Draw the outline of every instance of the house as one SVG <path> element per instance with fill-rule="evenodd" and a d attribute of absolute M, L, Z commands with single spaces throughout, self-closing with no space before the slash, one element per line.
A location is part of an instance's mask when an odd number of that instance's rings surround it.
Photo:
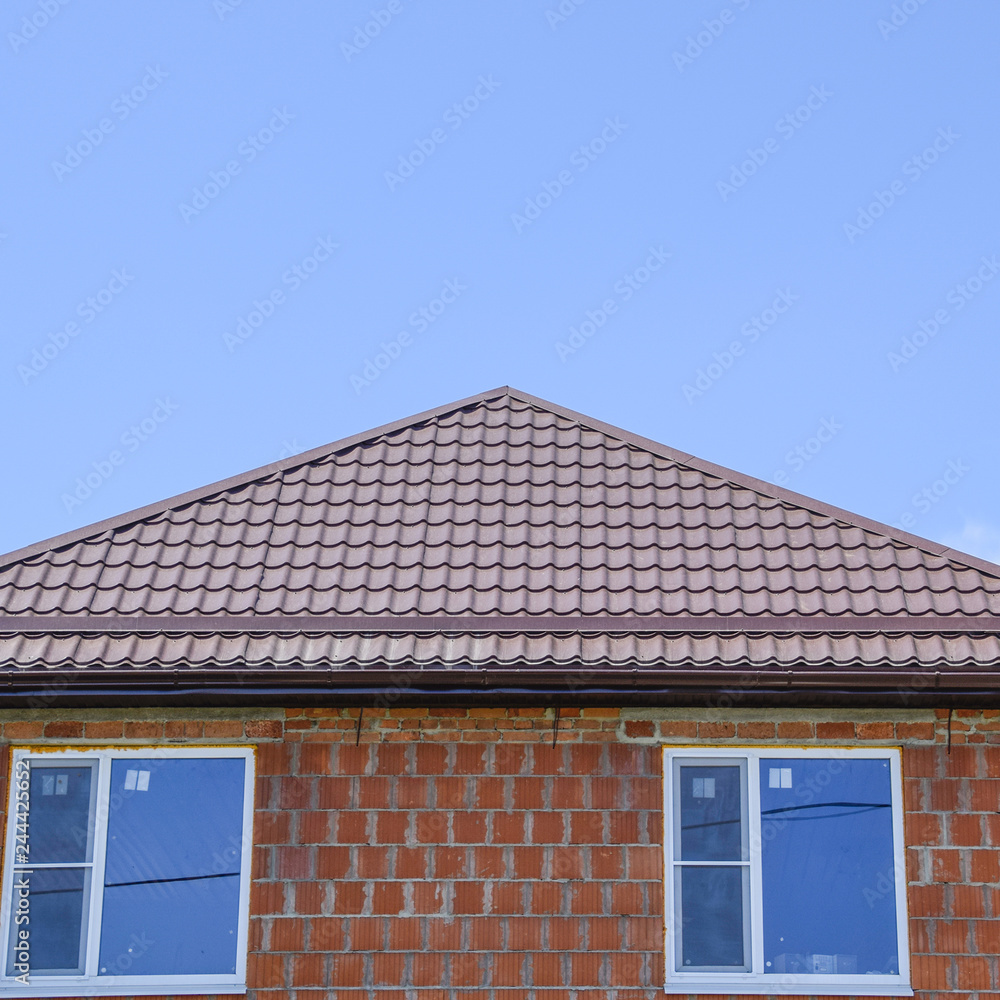
<path fill-rule="evenodd" d="M 505 387 L 475 396 L 30 547 L 0 559 L 0 700 L 7 812 L 2 890 L 0 994 L 11 996 L 234 995 L 293 1000 L 650 1000 L 663 994 L 997 997 L 1000 903 L 1000 567 L 730 471 Z"/>

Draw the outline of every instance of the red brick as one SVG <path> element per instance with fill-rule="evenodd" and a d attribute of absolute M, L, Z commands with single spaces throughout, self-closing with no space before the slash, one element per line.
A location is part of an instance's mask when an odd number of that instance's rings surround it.
<path fill-rule="evenodd" d="M 535 986 L 558 986 L 563 984 L 561 956 L 553 954 L 537 953 L 532 958 L 533 982 Z"/>
<path fill-rule="evenodd" d="M 586 786 L 592 779 L 564 776 L 559 776 L 552 781 L 551 806 L 555 809 L 580 809 L 585 807 L 585 792 Z M 539 802 L 539 807 L 543 804 Z"/>
<path fill-rule="evenodd" d="M 256 755 L 256 769 L 258 774 L 277 774 L 282 775 L 291 773 L 292 746 L 288 744 L 266 744 L 258 747 Z"/>
<path fill-rule="evenodd" d="M 336 884 L 334 891 L 334 912 L 340 914 L 360 914 L 364 907 L 365 898 L 364 883 L 343 881 Z"/>
<path fill-rule="evenodd" d="M 572 884 L 570 900 L 572 913 L 583 915 L 600 915 L 604 913 L 603 896 L 603 884 L 598 882 L 579 882 Z"/>
<path fill-rule="evenodd" d="M 588 930 L 588 946 L 591 951 L 612 952 L 622 948 L 621 920 L 617 917 L 590 917 L 587 922 Z"/>
<path fill-rule="evenodd" d="M 377 985 L 402 986 L 405 967 L 405 955 L 398 953 L 385 952 L 373 954 L 373 966 L 373 982 Z"/>
<path fill-rule="evenodd" d="M 654 723 L 652 721 L 634 720 L 625 720 L 625 733 L 628 738 L 651 738 L 656 735 Z"/>
<path fill-rule="evenodd" d="M 473 851 L 474 861 L 472 874 L 478 878 L 506 878 L 506 868 L 503 847 L 477 847 Z"/>
<path fill-rule="evenodd" d="M 614 880 L 624 877 L 623 848 L 619 846 L 611 847 L 592 847 L 591 852 L 591 868 L 592 876 L 596 879 Z"/>
<path fill-rule="evenodd" d="M 854 740 L 855 736 L 855 726 L 853 722 L 845 721 L 838 722 L 816 722 L 816 739 Z"/>
<path fill-rule="evenodd" d="M 524 899 L 524 889 L 525 883 L 519 882 L 502 882 L 493 884 L 492 891 L 492 904 L 491 909 L 493 913 L 514 914 L 520 914 L 525 912 Z"/>
<path fill-rule="evenodd" d="M 484 813 L 478 812 L 453 812 L 452 817 L 452 835 L 454 843 L 463 843 L 484 844 L 486 837 L 486 817 Z"/>
<path fill-rule="evenodd" d="M 410 918 L 398 917 L 387 922 L 387 948 L 392 951 L 405 951 L 416 952 L 422 950 L 422 933 L 423 921 L 418 918 Z"/>
<path fill-rule="evenodd" d="M 412 978 L 414 986 L 439 986 L 444 980 L 444 956 L 440 954 L 424 954 L 414 954 Z"/>
<path fill-rule="evenodd" d="M 349 873 L 351 860 L 350 855 L 350 848 L 346 846 L 321 846 L 316 849 L 316 877 L 324 879 L 342 879 Z"/>
<path fill-rule="evenodd" d="M 516 847 L 512 849 L 513 869 L 513 877 L 520 879 L 541 879 L 544 860 L 544 848 L 537 846 L 532 847 Z"/>
<path fill-rule="evenodd" d="M 508 921 L 509 949 L 515 951 L 537 951 L 540 947 L 540 943 L 542 939 L 542 920 L 536 917 L 517 916 L 512 918 Z"/>
<path fill-rule="evenodd" d="M 544 843 L 561 843 L 564 836 L 564 825 L 563 814 L 556 812 L 535 812 L 530 814 L 532 822 L 532 842 L 537 844 Z"/>
<path fill-rule="evenodd" d="M 445 898 L 442 883 L 436 882 L 415 882 L 412 887 L 414 911 L 419 913 L 436 914 L 441 911 L 445 903 Z"/>
<path fill-rule="evenodd" d="M 432 952 L 447 952 L 460 951 L 462 947 L 462 927 L 461 922 L 448 918 L 435 918 L 427 921 L 428 943 L 428 950 Z"/>
<path fill-rule="evenodd" d="M 363 982 L 365 957 L 358 954 L 334 954 L 332 960 L 332 972 L 331 983 L 333 987 L 349 988 Z M 340 997 L 344 997 L 341 992 Z"/>
<path fill-rule="evenodd" d="M 359 778 L 358 789 L 358 809 L 386 809 L 390 804 L 391 783 L 392 779 L 387 776 L 370 776 L 366 775 Z"/>
<path fill-rule="evenodd" d="M 468 876 L 467 856 L 468 850 L 465 846 L 453 847 L 437 846 L 434 852 L 434 877 L 438 879 L 447 879 L 464 878 Z"/>
<path fill-rule="evenodd" d="M 948 921 L 944 920 L 939 920 L 934 922 L 934 934 L 933 951 L 939 954 L 966 954 L 970 953 L 971 931 L 971 926 L 967 920 Z"/>
<path fill-rule="evenodd" d="M 591 987 L 600 981 L 600 972 L 603 956 L 599 954 L 587 953 L 576 953 L 571 956 L 571 982 L 573 986 Z"/>
<path fill-rule="evenodd" d="M 311 799 L 314 786 L 314 780 L 309 778 L 285 777 L 280 781 L 279 800 L 280 807 L 284 809 L 299 809 L 308 808 Z"/>
<path fill-rule="evenodd" d="M 469 949 L 473 951 L 497 951 L 501 949 L 503 936 L 503 924 L 499 918 L 493 917 L 476 916 L 467 920 Z M 476 912 L 474 909 L 467 912 Z"/>
<path fill-rule="evenodd" d="M 39 737 L 43 735 L 44 727 L 44 723 L 40 722 L 19 721 L 5 722 L 3 730 L 5 738 L 9 740 L 25 740 Z"/>
<path fill-rule="evenodd" d="M 526 766 L 527 758 L 527 750 L 524 746 L 510 743 L 502 743 L 494 746 L 494 773 L 498 775 L 513 775 L 520 774 Z"/>
<path fill-rule="evenodd" d="M 247 956 L 248 965 L 247 972 L 247 984 L 250 989 L 261 989 L 269 987 L 279 987 L 284 985 L 284 974 L 285 956 L 265 953 L 252 953 Z"/>
<path fill-rule="evenodd" d="M 520 776 L 512 781 L 513 791 L 513 805 L 515 809 L 538 809 L 545 807 L 544 798 L 545 783 L 550 779 L 539 777 Z"/>
<path fill-rule="evenodd" d="M 304 948 L 304 921 L 300 918 L 279 918 L 272 921 L 270 941 L 270 950 L 280 952 L 301 952 Z"/>
<path fill-rule="evenodd" d="M 416 774 L 444 774 L 446 766 L 447 752 L 447 747 L 441 744 L 427 743 L 421 743 L 416 746 Z"/>
<path fill-rule="evenodd" d="M 947 820 L 949 843 L 954 846 L 979 846 L 983 841 L 982 827 L 979 816 L 975 814 L 959 813 L 949 816 Z"/>
<path fill-rule="evenodd" d="M 737 727 L 737 736 L 741 739 L 775 739 L 775 724 L 772 722 L 760 722 L 747 722 L 739 723 Z"/>
<path fill-rule="evenodd" d="M 726 722 L 700 722 L 698 728 L 698 733 L 699 739 L 715 739 L 730 738 L 735 736 L 736 730 L 735 724 Z"/>
<path fill-rule="evenodd" d="M 895 727 L 896 731 L 896 738 L 902 740 L 933 740 L 935 737 L 935 727 L 933 723 L 928 722 L 912 723 L 898 722 Z"/>
<path fill-rule="evenodd" d="M 83 723 L 79 722 L 64 720 L 55 720 L 45 724 L 44 729 L 44 734 L 46 737 L 69 738 L 82 738 L 83 734 Z"/>
<path fill-rule="evenodd" d="M 290 887 L 294 890 L 294 912 L 301 914 L 319 914 L 323 909 L 326 892 L 325 884 L 315 881 L 290 883 Z"/>
<path fill-rule="evenodd" d="M 584 853 L 582 849 L 575 847 L 567 847 L 557 846 L 552 848 L 551 871 L 551 878 L 555 880 L 578 879 L 584 877 Z"/>
<path fill-rule="evenodd" d="M 601 812 L 575 812 L 570 814 L 570 842 L 577 844 L 600 844 L 603 840 L 603 818 Z"/>
<path fill-rule="evenodd" d="M 639 954 L 620 953 L 611 955 L 611 981 L 612 985 L 637 987 L 641 985 L 643 956 Z"/>
<path fill-rule="evenodd" d="M 404 906 L 404 887 L 402 882 L 375 882 L 372 895 L 372 913 L 398 915 Z"/>
<path fill-rule="evenodd" d="M 251 913 L 256 915 L 263 914 L 280 913 L 284 910 L 285 887 L 282 883 L 274 882 L 262 882 L 258 881 L 251 883 Z"/>
<path fill-rule="evenodd" d="M 401 809 L 423 809 L 429 806 L 429 786 L 428 779 L 424 777 L 414 777 L 404 776 L 396 779 L 396 786 L 397 806 Z"/>
<path fill-rule="evenodd" d="M 946 812 L 956 811 L 959 807 L 959 797 L 961 790 L 961 782 L 954 779 L 932 779 L 930 783 L 930 807 L 933 811 Z"/>
<path fill-rule="evenodd" d="M 316 952 L 338 951 L 343 949 L 345 945 L 345 938 L 342 919 L 329 917 L 312 917 L 309 922 L 309 950 Z"/>
<path fill-rule="evenodd" d="M 905 832 L 906 842 L 908 846 L 925 845 L 938 845 L 942 844 L 941 818 L 935 814 L 921 813 L 910 813 L 905 816 Z"/>
<path fill-rule="evenodd" d="M 785 721 L 777 723 L 777 738 L 789 740 L 812 739 L 814 735 L 814 728 L 813 723 L 809 722 L 793 721 Z"/>
<path fill-rule="evenodd" d="M 245 734 L 248 739 L 280 739 L 283 734 L 283 726 L 280 720 L 251 720 L 246 722 L 244 728 Z"/>
<path fill-rule="evenodd" d="M 548 921 L 548 949 L 560 952 L 585 950 L 584 941 L 584 919 L 576 916 L 571 918 L 553 918 Z"/>
<path fill-rule="evenodd" d="M 422 847 L 418 848 L 398 847 L 396 851 L 394 876 L 398 879 L 422 879 L 428 877 L 429 873 L 428 863 L 429 859 L 428 849 Z"/>
<path fill-rule="evenodd" d="M 630 915 L 634 914 L 638 915 L 643 913 L 642 891 L 638 885 L 626 883 L 617 883 L 612 886 L 612 912 L 617 914 Z"/>
<path fill-rule="evenodd" d="M 321 777 L 316 780 L 315 785 L 317 789 L 318 803 L 319 809 L 331 809 L 340 810 L 352 808 L 351 798 L 352 794 L 353 779 L 348 777 Z"/>
<path fill-rule="evenodd" d="M 538 882 L 532 886 L 532 913 L 537 914 L 555 914 L 560 912 L 562 904 L 563 892 L 563 887 L 561 883 L 551 882 Z"/>
<path fill-rule="evenodd" d="M 123 723 L 120 721 L 103 721 L 99 722 L 86 722 L 84 728 L 84 734 L 87 739 L 117 739 L 122 737 L 123 731 Z"/>
<path fill-rule="evenodd" d="M 955 918 L 968 917 L 974 918 L 986 916 L 985 895 L 989 890 L 982 886 L 963 885 L 947 886 L 947 892 L 950 896 L 950 906 L 940 911 L 946 915 L 950 912 Z M 994 918 L 1000 914 L 995 907 L 993 913 Z"/>
<path fill-rule="evenodd" d="M 971 780 L 968 784 L 970 799 L 970 807 L 973 811 L 990 812 L 1000 812 L 1000 782 L 993 780 Z"/>
<path fill-rule="evenodd" d="M 450 982 L 453 987 L 481 986 L 484 976 L 481 957 L 476 954 L 465 954 L 460 953 L 451 955 L 450 962 Z"/>
<path fill-rule="evenodd" d="M 663 850 L 658 846 L 645 847 L 641 846 L 631 846 L 625 849 L 628 861 L 628 879 L 633 880 L 657 880 L 663 878 Z"/>
<path fill-rule="evenodd" d="M 336 825 L 338 843 L 364 843 L 368 842 L 367 823 L 367 814 L 355 812 L 342 812 L 337 817 Z"/>
<path fill-rule="evenodd" d="M 204 734 L 206 738 L 237 739 L 243 737 L 243 723 L 239 720 L 212 720 L 205 722 Z M 157 733 L 144 732 L 135 734 L 144 738 L 151 735 L 159 735 L 159 725 L 157 725 Z M 125 734 L 128 738 L 130 725 L 141 725 L 138 723 L 134 724 L 126 723 Z"/>
<path fill-rule="evenodd" d="M 857 723 L 856 728 L 857 738 L 865 740 L 890 740 L 894 738 L 894 727 L 892 722 L 872 722 L 870 723 Z"/>
<path fill-rule="evenodd" d="M 384 949 L 384 929 L 386 921 L 380 917 L 356 917 L 347 921 L 348 929 L 347 934 L 351 950 L 358 951 L 379 951 Z"/>
<path fill-rule="evenodd" d="M 503 809 L 505 800 L 505 779 L 496 777 L 478 777 L 475 782 L 473 799 L 477 808 L 482 809 Z"/>
<path fill-rule="evenodd" d="M 501 953 L 494 956 L 493 965 L 493 977 L 492 982 L 495 987 L 518 986 L 524 984 L 524 968 L 526 959 L 523 954 L 511 953 Z"/>
<path fill-rule="evenodd" d="M 483 896 L 484 892 L 484 883 L 480 882 L 467 881 L 454 883 L 453 911 L 457 913 L 470 914 L 480 914 L 484 912 Z"/>
<path fill-rule="evenodd" d="M 383 844 L 401 844 L 406 842 L 410 820 L 407 812 L 393 811 L 381 811 L 376 814 L 376 842 Z"/>
<path fill-rule="evenodd" d="M 299 812 L 297 826 L 297 839 L 300 844 L 326 843 L 329 838 L 329 826 L 330 814 L 323 812 Z M 279 814 L 288 817 L 288 813 Z"/>
<path fill-rule="evenodd" d="M 990 849 L 971 850 L 971 866 L 970 881 L 974 883 L 980 882 L 994 884 L 1000 882 L 1000 855 L 997 851 Z"/>
<path fill-rule="evenodd" d="M 383 879 L 388 877 L 389 871 L 389 849 L 384 846 L 359 846 L 357 850 L 357 876 L 362 879 Z"/>
<path fill-rule="evenodd" d="M 660 771 L 662 763 L 662 752 L 659 746 L 611 743 L 606 746 L 609 767 L 612 774 L 637 775 Z M 596 751 L 592 773 L 600 774 L 600 747 L 585 747 Z"/>
<path fill-rule="evenodd" d="M 937 882 L 959 882 L 963 881 L 961 873 L 959 852 L 955 850 L 931 850 L 932 879 Z"/>
<path fill-rule="evenodd" d="M 697 722 L 691 721 L 664 720 L 660 722 L 660 733 L 662 737 L 680 737 L 695 738 L 697 735 Z"/>
<path fill-rule="evenodd" d="M 275 849 L 277 853 L 277 873 L 279 878 L 290 880 L 313 878 L 312 861 L 312 848 L 308 847 L 280 846 Z"/>
<path fill-rule="evenodd" d="M 614 844 L 625 843 L 637 843 L 639 839 L 639 815 L 634 812 L 614 812 L 609 816 L 610 834 L 610 842 Z"/>
<path fill-rule="evenodd" d="M 984 957 L 976 957 L 965 955 L 960 955 L 955 959 L 957 976 L 957 989 L 973 991 L 986 990 L 991 989 L 991 979 L 988 959 Z"/>
<path fill-rule="evenodd" d="M 443 812 L 419 812 L 415 819 L 415 835 L 418 842 L 423 843 L 446 843 L 448 831 L 448 816 Z"/>
<path fill-rule="evenodd" d="M 356 746 L 341 743 L 336 748 L 336 773 L 343 775 L 364 775 L 371 762 L 371 747 L 366 745 Z"/>
<path fill-rule="evenodd" d="M 497 812 L 492 815 L 492 842 L 496 844 L 521 844 L 525 841 L 524 822 L 524 814 L 518 813 L 501 813 Z"/>

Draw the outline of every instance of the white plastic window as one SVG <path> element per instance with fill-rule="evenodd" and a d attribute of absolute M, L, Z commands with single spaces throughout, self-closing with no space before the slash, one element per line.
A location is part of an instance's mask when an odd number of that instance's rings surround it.
<path fill-rule="evenodd" d="M 0 927 L 4 958 L 0 970 L 0 992 L 23 996 L 68 996 L 245 992 L 254 751 L 242 748 L 171 748 L 38 751 L 19 749 L 13 751 Z"/>
<path fill-rule="evenodd" d="M 900 761 L 898 750 L 726 749 L 664 749 L 665 824 L 666 990 L 673 993 L 796 993 L 836 995 L 912 995 L 909 983 Z"/>

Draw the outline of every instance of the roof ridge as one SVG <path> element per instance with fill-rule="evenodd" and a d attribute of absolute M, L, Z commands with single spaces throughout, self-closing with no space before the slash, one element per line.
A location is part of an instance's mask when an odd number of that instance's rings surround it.
<path fill-rule="evenodd" d="M 304 452 L 44 540 L 0 556 L 0 571 L 31 558 L 137 524 L 168 512 L 228 491 L 239 489 L 325 458 L 330 458 L 366 443 L 408 428 L 412 428 L 455 412 L 505 397 L 516 400 L 541 411 L 552 413 L 576 425 L 620 441 L 628 447 L 655 455 L 679 466 L 792 507 L 798 508 L 941 558 L 947 562 L 1000 579 L 1000 566 L 933 541 L 705 460 L 547 400 L 508 386 L 501 386 L 366 430 Z"/>

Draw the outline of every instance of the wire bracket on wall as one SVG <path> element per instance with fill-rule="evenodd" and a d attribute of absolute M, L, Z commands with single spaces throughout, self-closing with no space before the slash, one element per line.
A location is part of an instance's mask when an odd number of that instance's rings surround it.
<path fill-rule="evenodd" d="M 363 710 L 364 712 L 363 706 L 359 709 L 359 714 L 357 722 L 356 737 L 356 747 L 360 742 L 361 729 L 363 717 Z"/>

